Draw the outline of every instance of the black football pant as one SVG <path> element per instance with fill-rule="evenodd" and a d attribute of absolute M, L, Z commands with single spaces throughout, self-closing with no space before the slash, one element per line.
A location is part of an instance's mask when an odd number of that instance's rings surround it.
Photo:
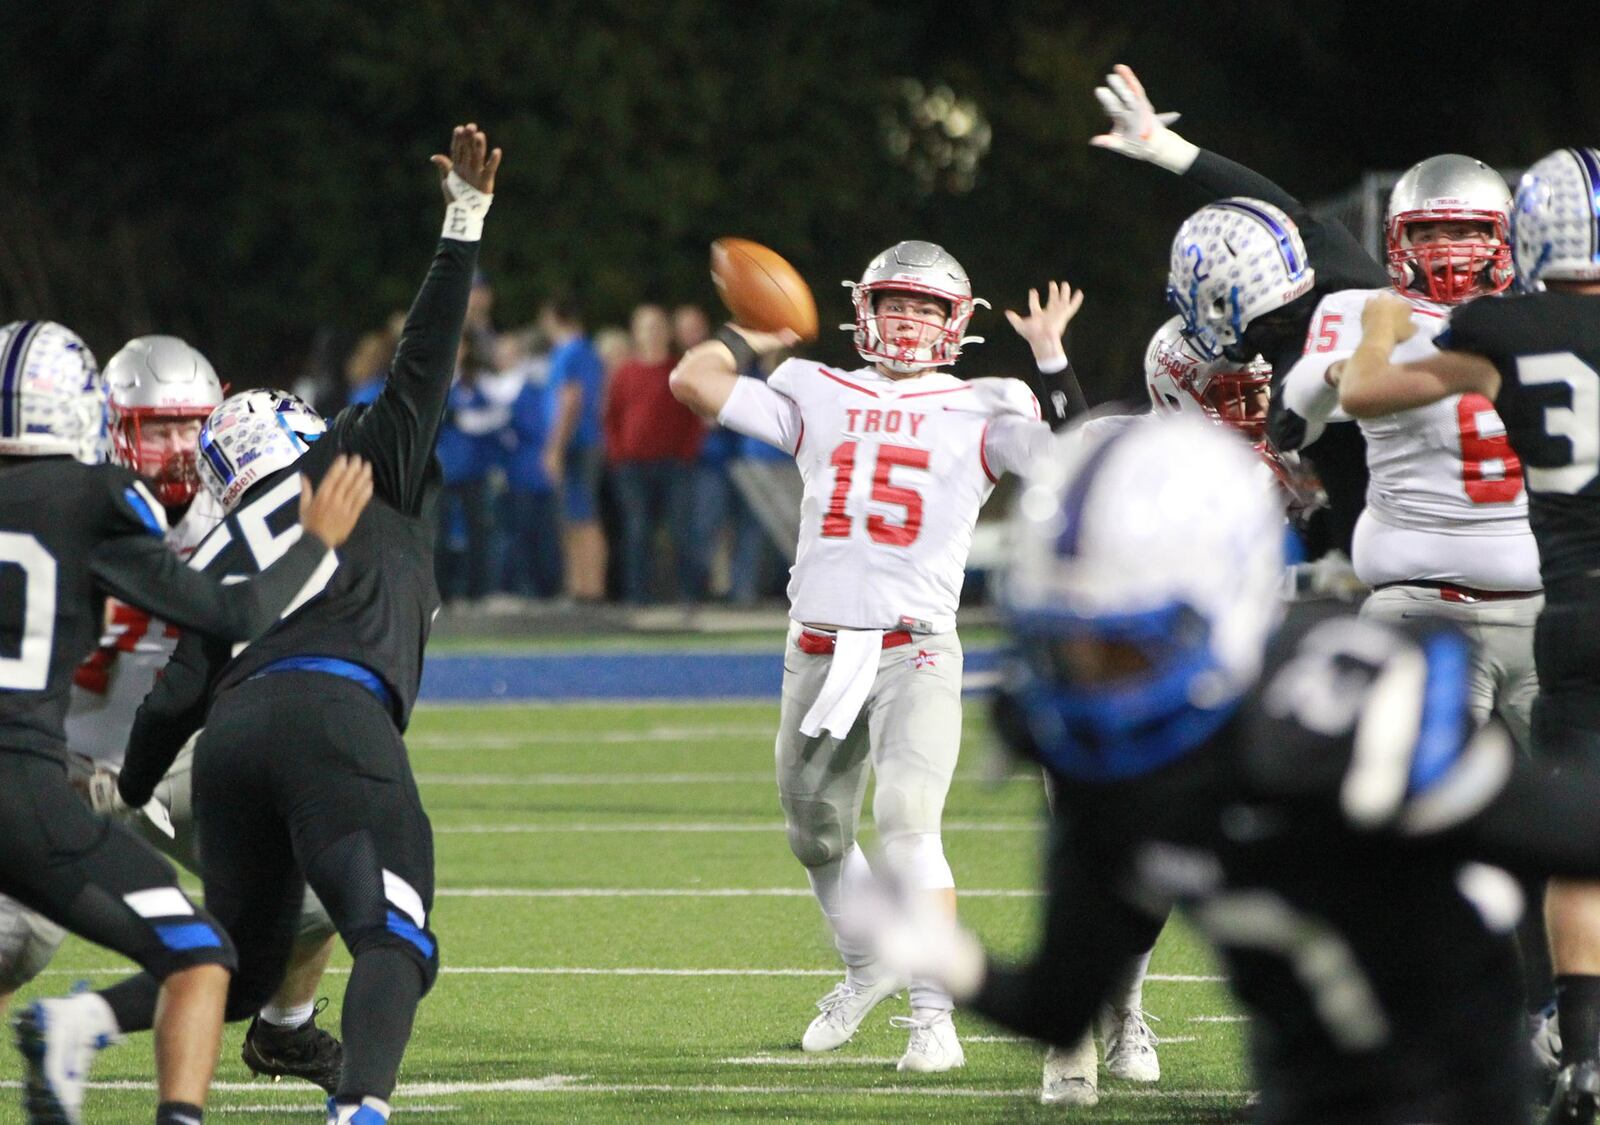
<path fill-rule="evenodd" d="M 30 753 L 0 750 L 0 891 L 78 935 L 127 956 L 147 970 L 153 995 L 169 974 L 206 963 L 234 969 L 236 953 L 223 926 L 184 895 L 172 865 L 127 827 L 96 815 L 70 785 L 65 765 L 59 760 Z"/>
<path fill-rule="evenodd" d="M 240 968 L 229 995 L 227 1016 L 232 1021 L 252 1015 L 280 984 L 295 940 L 304 885 L 310 882 L 355 959 L 342 1011 L 344 1066 L 338 1098 L 390 1097 L 417 1006 L 438 973 L 438 942 L 427 926 L 433 895 L 432 827 L 423 811 L 400 734 L 385 707 L 364 686 L 325 672 L 291 671 L 251 679 L 217 697 L 195 752 L 194 794 L 206 903 L 238 943 Z M 104 993 L 125 1030 L 124 1009 L 143 1010 L 150 1002 L 150 989 L 136 979 Z"/>

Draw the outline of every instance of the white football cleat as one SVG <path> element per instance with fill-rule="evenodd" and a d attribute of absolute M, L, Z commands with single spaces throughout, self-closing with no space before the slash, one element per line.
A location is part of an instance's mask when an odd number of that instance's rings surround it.
<path fill-rule="evenodd" d="M 1560 1068 L 1561 1040 L 1554 1005 L 1552 1004 L 1539 1013 L 1530 1017 L 1531 1045 L 1536 1071 L 1541 1078 L 1551 1082 Z"/>
<path fill-rule="evenodd" d="M 90 992 L 67 998 L 36 1001 L 17 1016 L 14 1022 L 16 1044 L 25 1062 L 24 1103 L 29 1122 L 80 1124 L 88 1075 L 95 1055 L 102 1049 L 121 1040 L 105 1001 Z"/>
<path fill-rule="evenodd" d="M 1067 1048 L 1051 1046 L 1045 1056 L 1040 1100 L 1042 1104 L 1090 1107 L 1098 1105 L 1098 1056 L 1092 1032 L 1086 1031 L 1077 1044 Z"/>
<path fill-rule="evenodd" d="M 1101 1016 L 1101 1036 L 1104 1046 L 1106 1070 L 1111 1076 L 1131 1082 L 1154 1083 L 1160 1079 L 1160 1066 L 1156 1050 L 1157 1038 L 1149 1027 L 1144 1013 L 1137 1008 L 1121 1014 L 1107 1006 Z"/>
<path fill-rule="evenodd" d="M 903 1072 L 934 1073 L 947 1071 L 965 1066 L 964 1052 L 954 1027 L 950 1012 L 944 1011 L 928 1017 L 891 1017 L 891 1026 L 909 1029 L 910 1035 L 907 1048 L 897 1065 L 897 1070 Z"/>
<path fill-rule="evenodd" d="M 852 985 L 847 977 L 816 1003 L 821 1013 L 813 1019 L 803 1035 L 801 1046 L 804 1051 L 814 1053 L 834 1050 L 850 1040 L 867 1015 L 878 1003 L 903 989 L 907 982 L 885 973 L 876 983 L 862 986 Z"/>

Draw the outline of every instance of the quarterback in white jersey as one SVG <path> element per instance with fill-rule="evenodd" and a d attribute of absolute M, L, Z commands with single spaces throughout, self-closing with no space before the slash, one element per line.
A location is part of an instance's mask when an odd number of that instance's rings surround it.
<path fill-rule="evenodd" d="M 1479 723 L 1498 713 L 1521 748 L 1528 749 L 1530 713 L 1538 689 L 1533 663 L 1533 625 L 1543 604 L 1537 547 L 1531 534 L 1521 464 L 1507 440 L 1505 425 L 1489 400 L 1480 394 L 1456 394 L 1431 404 L 1359 421 L 1366 441 L 1370 480 L 1365 509 L 1355 530 L 1353 560 L 1358 577 L 1375 590 L 1362 609 L 1366 616 L 1392 620 L 1425 613 L 1455 620 L 1476 642 L 1471 706 Z M 1437 352 L 1432 341 L 1447 325 L 1450 306 L 1503 290 L 1507 280 L 1509 192 L 1497 173 L 1468 157 L 1449 155 L 1423 160 L 1398 181 L 1389 205 L 1390 264 L 1396 288 L 1410 304 L 1415 332 L 1395 353 L 1396 362 L 1407 362 Z M 1362 341 L 1361 310 L 1379 290 L 1348 290 L 1327 295 L 1314 313 L 1303 356 L 1287 376 L 1284 405 L 1306 419 L 1309 437 L 1326 421 L 1348 419 L 1338 408 L 1338 374 Z"/>
<path fill-rule="evenodd" d="M 874 1005 L 910 983 L 912 1014 L 892 1021 L 911 1032 L 899 1070 L 942 1071 L 964 1064 L 948 993 L 932 981 L 901 981 L 879 968 L 854 908 L 870 892 L 872 872 L 855 838 L 869 764 L 876 779 L 873 815 L 888 876 L 954 915 L 954 879 L 942 847 L 940 818 L 960 747 L 962 652 L 954 624 L 977 513 L 1001 474 L 1025 465 L 1051 439 L 1032 392 L 1018 379 L 961 380 L 939 369 L 958 358 L 975 305 L 967 275 L 951 255 L 931 243 L 910 241 L 879 254 L 854 286 L 854 344 L 868 365 L 848 372 L 798 358 L 782 363 L 766 382 L 736 375 L 756 353 L 775 351 L 794 340 L 725 327 L 714 340 L 689 351 L 671 377 L 674 394 L 697 412 L 794 454 L 804 481 L 799 548 L 788 589 L 792 608 L 775 763 L 791 849 L 804 867 L 846 966 L 846 979 L 824 997 L 801 1042 L 806 1051 L 834 1050 L 848 1040 Z M 1034 296 L 1029 317 L 1010 315 L 1046 371 L 1066 366 L 1060 337 L 1082 298 L 1053 284 L 1042 309 Z"/>

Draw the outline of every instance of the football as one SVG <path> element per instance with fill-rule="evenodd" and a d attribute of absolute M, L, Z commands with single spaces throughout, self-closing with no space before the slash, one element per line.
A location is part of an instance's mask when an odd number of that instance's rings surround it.
<path fill-rule="evenodd" d="M 711 250 L 711 273 L 720 297 L 739 325 L 768 333 L 790 328 L 803 340 L 814 340 L 818 333 L 818 316 L 812 292 L 796 270 L 783 257 L 764 245 L 740 238 L 722 238 L 713 243 Z"/>

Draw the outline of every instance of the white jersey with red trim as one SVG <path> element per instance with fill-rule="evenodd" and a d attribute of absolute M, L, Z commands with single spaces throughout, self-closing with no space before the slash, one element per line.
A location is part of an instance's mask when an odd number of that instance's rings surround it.
<path fill-rule="evenodd" d="M 98 646 L 75 672 L 66 722 L 68 749 L 109 765 L 121 765 L 135 713 L 171 656 L 180 633 L 175 626 L 110 597 L 106 602 L 106 630 Z M 199 490 L 183 518 L 168 531 L 167 542 L 182 559 L 190 556 L 202 540 L 225 516 L 220 506 L 207 490 Z"/>
<path fill-rule="evenodd" d="M 953 629 L 973 530 L 980 509 L 1003 471 L 1016 471 L 1049 445 L 1050 431 L 1028 386 L 1015 378 L 964 381 L 940 371 L 892 380 L 870 368 L 841 372 L 811 361 L 790 359 L 765 382 L 741 378 L 718 418 L 723 424 L 793 453 L 804 482 L 798 552 L 788 589 L 792 617 L 797 621 L 861 629 L 908 627 L 935 632 Z"/>
<path fill-rule="evenodd" d="M 1354 561 L 1358 575 L 1368 582 L 1403 581 L 1407 577 L 1459 582 L 1488 589 L 1538 589 L 1537 553 L 1527 522 L 1528 505 L 1520 462 L 1507 440 L 1505 425 L 1489 400 L 1479 394 L 1454 395 L 1432 404 L 1358 422 L 1366 441 L 1370 479 L 1363 518 L 1375 517 L 1391 528 L 1440 536 L 1435 559 L 1419 558 L 1413 535 L 1402 570 L 1422 569 L 1427 572 L 1396 577 L 1392 559 L 1364 558 L 1359 535 Z M 1369 298 L 1392 290 L 1345 290 L 1326 296 L 1313 315 L 1304 357 L 1291 370 L 1289 379 L 1322 381 L 1329 366 L 1352 356 L 1362 337 L 1361 312 Z M 1417 333 L 1394 350 L 1394 363 L 1406 363 L 1438 352 L 1432 342 L 1449 320 L 1447 307 L 1409 296 Z M 1488 553 L 1460 542 L 1462 537 L 1490 537 Z M 1386 540 L 1381 535 L 1365 539 L 1375 548 Z"/>

